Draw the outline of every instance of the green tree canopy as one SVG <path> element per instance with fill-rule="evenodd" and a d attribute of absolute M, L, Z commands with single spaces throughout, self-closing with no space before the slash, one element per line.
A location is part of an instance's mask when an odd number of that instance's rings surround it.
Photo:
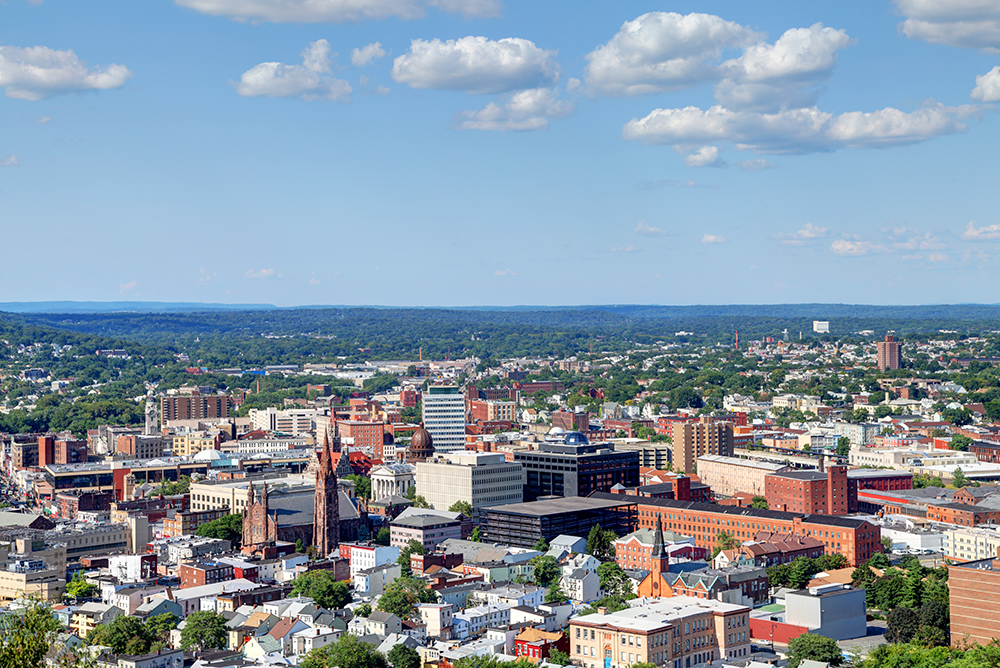
<path fill-rule="evenodd" d="M 371 645 L 360 641 L 357 637 L 349 634 L 343 634 L 336 642 L 317 649 L 312 650 L 303 656 L 300 662 L 301 668 L 388 668 L 386 658 Z"/>
<path fill-rule="evenodd" d="M 417 603 L 437 603 L 437 596 L 424 581 L 404 576 L 397 579 L 390 583 L 383 594 L 379 599 L 377 609 L 394 614 L 404 620 L 409 619 L 413 614 Z"/>
<path fill-rule="evenodd" d="M 534 581 L 538 586 L 548 587 L 559 581 L 561 574 L 561 568 L 557 560 L 553 556 L 544 555 L 533 558 L 531 562 L 534 567 Z"/>
<path fill-rule="evenodd" d="M 631 580 L 622 568 L 615 562 L 607 562 L 600 565 L 596 571 L 600 579 L 600 588 L 606 595 L 619 596 L 627 598 L 631 598 L 633 593 Z"/>
<path fill-rule="evenodd" d="M 790 640 L 788 644 L 789 668 L 797 668 L 802 661 L 808 659 L 828 663 L 832 666 L 840 666 L 843 661 L 843 655 L 835 640 L 821 635 L 806 633 Z"/>
<path fill-rule="evenodd" d="M 751 507 L 757 509 L 762 509 L 766 510 L 770 508 L 765 497 L 761 496 L 754 496 L 751 501 Z"/>
<path fill-rule="evenodd" d="M 35 601 L 30 601 L 23 613 L 9 613 L 0 618 L 0 665 L 4 668 L 37 668 L 44 665 L 44 657 L 60 628 L 48 605 Z"/>
<path fill-rule="evenodd" d="M 181 648 L 186 649 L 225 649 L 228 643 L 228 628 L 226 624 L 226 618 L 212 611 L 196 611 L 186 617 L 184 627 L 181 631 Z"/>
<path fill-rule="evenodd" d="M 389 662 L 393 668 L 420 668 L 421 664 L 421 658 L 417 651 L 405 645 L 400 644 L 392 648 L 388 653 L 387 657 Z"/>
<path fill-rule="evenodd" d="M 401 567 L 404 575 L 408 575 L 411 573 L 410 558 L 411 554 L 426 554 L 427 550 L 422 543 L 412 538 L 400 551 L 397 562 Z"/>
<path fill-rule="evenodd" d="M 587 553 L 602 561 L 611 561 L 615 559 L 615 554 L 613 541 L 617 539 L 617 535 L 612 531 L 603 530 L 600 524 L 595 524 L 589 533 L 586 548 Z"/>
<path fill-rule="evenodd" d="M 198 536 L 230 541 L 234 549 L 238 549 L 241 545 L 242 537 L 242 515 L 238 513 L 233 513 L 200 525 L 194 533 Z"/>
<path fill-rule="evenodd" d="M 468 501 L 460 500 L 452 504 L 448 509 L 451 512 L 461 513 L 467 517 L 472 518 L 473 514 L 473 507 Z"/>
<path fill-rule="evenodd" d="M 343 609 L 351 600 L 351 594 L 344 582 L 337 581 L 333 573 L 327 570 L 310 570 L 301 574 L 294 579 L 292 585 L 292 590 L 295 595 L 312 598 L 321 607 L 330 610 Z"/>

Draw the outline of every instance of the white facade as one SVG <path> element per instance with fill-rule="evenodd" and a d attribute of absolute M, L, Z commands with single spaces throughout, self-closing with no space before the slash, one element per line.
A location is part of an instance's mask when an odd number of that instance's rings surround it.
<path fill-rule="evenodd" d="M 432 435 L 434 452 L 442 453 L 465 449 L 465 395 L 458 386 L 444 385 L 431 385 L 422 395 L 422 409 L 424 428 Z"/>
<path fill-rule="evenodd" d="M 399 557 L 399 548 L 394 546 L 366 545 L 352 545 L 350 549 L 350 573 L 352 577 L 361 571 L 397 561 Z"/>
<path fill-rule="evenodd" d="M 295 435 L 313 433 L 318 413 L 316 409 L 292 409 L 280 410 L 274 407 L 269 407 L 265 409 L 250 409 L 249 415 L 253 429 L 258 430 L 288 433 Z"/>
<path fill-rule="evenodd" d="M 424 462 L 416 463 L 416 478 L 417 494 L 423 496 L 432 507 L 438 510 L 446 510 L 457 501 L 469 502 L 474 510 L 485 507 L 523 502 L 523 471 L 520 463 L 506 461 L 503 454 L 491 453 L 480 453 L 463 450 Z M 437 444 L 435 436 L 434 446 L 436 450 Z"/>
<path fill-rule="evenodd" d="M 453 625 L 455 638 L 460 640 L 483 633 L 490 627 L 506 625 L 510 623 L 510 606 L 502 604 L 498 605 L 484 605 L 466 609 L 453 615 Z"/>
<path fill-rule="evenodd" d="M 943 539 L 942 552 L 945 557 L 961 561 L 972 561 L 990 558 L 996 558 L 1000 547 L 1000 534 L 995 528 L 964 528 L 948 529 L 942 532 Z"/>
<path fill-rule="evenodd" d="M 392 495 L 405 496 L 407 490 L 415 485 L 415 466 L 408 463 L 401 462 L 397 463 L 385 464 L 374 467 L 370 472 L 372 501 L 376 501 Z M 383 453 L 384 461 L 392 460 L 385 448 L 389 446 L 383 446 Z"/>

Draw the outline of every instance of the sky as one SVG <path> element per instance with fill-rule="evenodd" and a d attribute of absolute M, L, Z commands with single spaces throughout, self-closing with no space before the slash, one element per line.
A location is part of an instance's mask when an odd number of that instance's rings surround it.
<path fill-rule="evenodd" d="M 1000 0 L 929 0 L 700 2 L 431 0 L 0 0 L 0 301 L 127 300 L 242 303 L 411 305 L 833 303 L 903 304 L 1000 302 L 996 289 L 1000 255 Z"/>

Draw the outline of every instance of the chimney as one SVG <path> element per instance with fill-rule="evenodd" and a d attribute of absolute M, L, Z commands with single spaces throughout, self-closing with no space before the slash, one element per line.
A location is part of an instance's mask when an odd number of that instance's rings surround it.
<path fill-rule="evenodd" d="M 819 472 L 825 472 L 825 457 L 820 456 L 819 461 Z"/>

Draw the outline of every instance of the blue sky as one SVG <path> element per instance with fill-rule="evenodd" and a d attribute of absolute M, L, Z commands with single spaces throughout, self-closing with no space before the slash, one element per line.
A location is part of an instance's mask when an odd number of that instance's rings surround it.
<path fill-rule="evenodd" d="M 983 0 L 901 0 L 878 2 L 521 2 L 514 0 L 0 0 L 0 232 L 4 248 L 0 300 L 130 300 L 402 305 L 847 302 L 878 303 L 1000 302 L 995 290 L 1000 234 L 997 191 L 1000 172 L 1000 2 Z"/>

